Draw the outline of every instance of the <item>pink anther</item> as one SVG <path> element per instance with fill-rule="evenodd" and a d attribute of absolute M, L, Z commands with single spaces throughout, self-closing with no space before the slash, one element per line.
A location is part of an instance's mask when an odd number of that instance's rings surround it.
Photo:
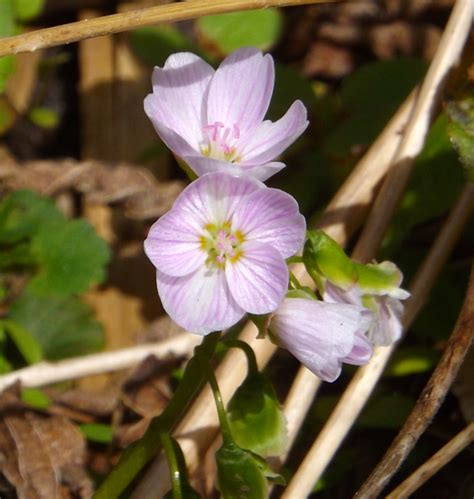
<path fill-rule="evenodd" d="M 216 141 L 218 137 L 219 131 L 220 128 L 224 128 L 224 124 L 220 122 L 215 122 L 212 124 L 208 124 L 202 128 L 206 131 L 210 131 L 212 132 L 211 139 L 212 141 Z"/>

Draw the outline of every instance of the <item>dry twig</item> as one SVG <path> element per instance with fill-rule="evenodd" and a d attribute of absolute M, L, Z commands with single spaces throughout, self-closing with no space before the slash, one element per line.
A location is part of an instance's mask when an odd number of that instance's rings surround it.
<path fill-rule="evenodd" d="M 412 474 L 387 496 L 386 499 L 403 499 L 407 498 L 434 475 L 438 471 L 467 447 L 474 439 L 474 422 L 471 422 L 467 427 L 458 434 Z"/>
<path fill-rule="evenodd" d="M 10 373 L 0 377 L 0 392 L 9 386 L 19 381 L 26 387 L 37 387 L 92 375 L 121 370 L 134 366 L 150 355 L 153 355 L 160 359 L 172 357 L 189 356 L 193 349 L 201 340 L 200 336 L 182 333 L 171 338 L 155 344 L 142 345 L 115 351 L 84 356 L 56 362 L 42 362 Z"/>
<path fill-rule="evenodd" d="M 440 360 L 431 377 L 420 396 L 414 408 L 397 436 L 377 466 L 354 497 L 367 499 L 378 496 L 382 490 L 388 483 L 414 447 L 419 438 L 429 425 L 442 403 L 446 394 L 454 380 L 474 337 L 474 265 L 471 271 L 470 280 L 465 301 L 456 325 Z"/>
<path fill-rule="evenodd" d="M 207 15 L 272 7 L 294 6 L 318 3 L 329 3 L 338 0 L 189 0 L 185 2 L 168 4 L 135 10 L 67 24 L 35 31 L 11 37 L 0 39 L 0 56 L 25 52 L 32 52 L 42 48 L 52 47 L 98 36 L 127 31 L 136 28 L 166 22 L 173 22 L 193 19 Z"/>

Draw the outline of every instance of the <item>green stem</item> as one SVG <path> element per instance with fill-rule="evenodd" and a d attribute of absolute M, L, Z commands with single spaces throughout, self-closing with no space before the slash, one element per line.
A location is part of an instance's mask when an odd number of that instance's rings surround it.
<path fill-rule="evenodd" d="M 164 432 L 170 433 L 197 392 L 203 385 L 206 380 L 206 374 L 202 368 L 202 363 L 211 359 L 216 348 L 221 332 L 216 332 L 208 335 L 196 349 L 194 357 L 189 361 L 182 379 L 173 397 L 161 415 L 153 420 L 144 436 L 125 451 L 118 464 L 107 477 L 94 495 L 94 499 L 108 499 L 118 497 L 133 480 L 141 470 L 160 450 L 160 435 Z"/>
<path fill-rule="evenodd" d="M 230 340 L 223 343 L 229 347 L 237 348 L 241 349 L 246 356 L 248 364 L 248 370 L 249 374 L 257 374 L 259 371 L 254 351 L 249 344 L 241 340 Z"/>
<path fill-rule="evenodd" d="M 167 460 L 170 473 L 170 478 L 172 489 L 172 493 L 173 499 L 182 499 L 181 480 L 179 467 L 174 445 L 169 433 L 163 431 L 160 435 L 160 442 L 163 448 Z"/>
<path fill-rule="evenodd" d="M 218 386 L 217 380 L 213 372 L 208 363 L 204 364 L 204 362 L 202 365 L 205 372 L 206 376 L 211 388 L 213 395 L 216 407 L 223 440 L 224 444 L 229 444 L 234 442 L 227 417 L 227 415 L 220 390 Z"/>
<path fill-rule="evenodd" d="M 292 283 L 296 290 L 297 289 L 301 289 L 302 287 L 301 283 L 299 281 L 295 275 L 290 270 L 289 274 L 291 285 Z"/>

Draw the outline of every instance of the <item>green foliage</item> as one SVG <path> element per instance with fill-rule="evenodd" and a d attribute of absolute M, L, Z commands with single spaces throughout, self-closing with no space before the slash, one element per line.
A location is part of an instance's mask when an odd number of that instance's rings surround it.
<path fill-rule="evenodd" d="M 217 49 L 218 54 L 226 55 L 239 48 L 245 46 L 251 46 L 256 47 L 262 50 L 268 50 L 276 43 L 281 33 L 282 27 L 282 17 L 279 10 L 270 8 L 255 10 L 229 13 L 203 17 L 197 20 L 197 26 L 199 34 L 203 41 L 204 46 Z"/>
<path fill-rule="evenodd" d="M 15 33 L 15 25 L 14 12 L 12 0 L 0 0 L 0 38 L 11 36 Z M 0 58 L 0 96 L 4 91 L 8 77 L 14 72 L 15 66 L 15 60 L 14 56 L 4 56 Z M 2 128 L 1 124 L 6 121 L 3 115 L 3 111 L 0 107 L 0 132 Z"/>
<path fill-rule="evenodd" d="M 103 345 L 103 338 L 101 325 L 92 318 L 92 309 L 75 298 L 52 295 L 38 295 L 31 292 L 26 292 L 12 304 L 10 311 L 10 318 L 31 333 L 41 346 L 45 357 L 50 360 L 57 360 L 62 358 L 82 355 L 99 350 Z"/>
<path fill-rule="evenodd" d="M 4 330 L 28 364 L 32 364 L 41 361 L 43 358 L 43 354 L 41 345 L 33 335 L 19 323 L 18 323 L 13 320 L 4 320 L 0 322 L 0 327 Z"/>
<path fill-rule="evenodd" d="M 471 87 L 471 91 L 458 100 L 454 101 L 448 102 L 446 110 L 450 120 L 450 124 L 448 128 L 449 137 L 453 146 L 457 152 L 461 161 L 465 168 L 467 177 L 469 181 L 474 182 L 474 89 Z"/>
<path fill-rule="evenodd" d="M 28 115 L 30 121 L 41 128 L 52 129 L 58 126 L 59 122 L 59 114 L 53 109 L 46 107 L 36 107 L 31 109 Z"/>
<path fill-rule="evenodd" d="M 26 404 L 36 409 L 40 409 L 44 410 L 49 408 L 51 404 L 50 398 L 41 390 L 33 388 L 23 388 L 21 391 L 21 400 Z"/>
<path fill-rule="evenodd" d="M 265 457 L 278 455 L 284 452 L 287 444 L 286 421 L 272 385 L 262 374 L 256 372 L 249 375 L 235 393 L 228 405 L 227 409 L 229 424 L 233 438 L 238 446 Z"/>
<path fill-rule="evenodd" d="M 196 47 L 190 42 L 186 36 L 173 25 L 162 25 L 160 26 L 139 28 L 133 31 L 130 36 L 130 42 L 133 49 L 138 56 L 146 63 L 153 66 L 162 66 L 167 58 L 172 54 L 177 52 L 190 51 L 196 53 Z"/>
<path fill-rule="evenodd" d="M 341 93 L 341 108 L 347 117 L 324 141 L 326 151 L 336 157 L 350 155 L 353 145 L 366 146 L 370 144 L 391 117 L 412 88 L 421 80 L 425 71 L 425 64 L 417 60 L 401 59 L 397 60 L 375 62 L 363 66 L 344 80 Z"/>
<path fill-rule="evenodd" d="M 265 460 L 250 451 L 246 450 L 240 448 L 232 442 L 225 442 L 220 449 L 216 452 L 216 456 L 218 483 L 218 489 L 221 493 L 224 499 L 240 499 L 244 497 L 247 499 L 263 499 L 267 497 L 268 487 L 266 477 L 273 479 L 278 483 L 282 483 L 282 477 L 271 470 Z"/>
<path fill-rule="evenodd" d="M 111 425 L 95 423 L 88 424 L 83 424 L 78 427 L 87 440 L 98 443 L 102 443 L 107 444 L 113 442 L 113 428 Z"/>
<path fill-rule="evenodd" d="M 440 356 L 440 355 L 431 348 L 421 347 L 401 347 L 394 354 L 384 374 L 388 376 L 400 377 L 427 372 L 434 368 Z"/>
<path fill-rule="evenodd" d="M 102 282 L 105 276 L 104 267 L 109 258 L 109 251 L 105 242 L 97 236 L 92 226 L 84 220 L 77 220 L 67 221 L 63 220 L 53 223 L 48 223 L 36 234 L 32 241 L 32 252 L 39 263 L 40 269 L 38 273 L 29 283 L 29 289 L 38 293 L 55 293 L 66 296 L 86 291 L 93 284 Z"/>
<path fill-rule="evenodd" d="M 42 11 L 44 6 L 45 0 L 12 0 L 16 19 L 21 22 L 26 22 L 31 20 L 39 15 Z"/>

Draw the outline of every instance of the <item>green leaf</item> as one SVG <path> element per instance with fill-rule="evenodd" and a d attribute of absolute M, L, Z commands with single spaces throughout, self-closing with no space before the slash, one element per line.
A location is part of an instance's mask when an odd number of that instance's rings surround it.
<path fill-rule="evenodd" d="M 84 292 L 93 284 L 102 282 L 105 276 L 105 264 L 109 261 L 110 252 L 105 241 L 98 236 L 92 226 L 86 220 L 74 220 L 70 221 L 59 221 L 45 224 L 32 239 L 32 251 L 40 265 L 39 273 L 31 279 L 28 288 L 37 293 L 53 293 L 67 296 L 72 294 Z"/>
<path fill-rule="evenodd" d="M 31 20 L 39 15 L 42 11 L 44 6 L 45 0 L 12 0 L 16 19 L 21 22 L 26 22 Z"/>
<path fill-rule="evenodd" d="M 31 191 L 25 190 L 20 190 L 12 193 L 5 197 L 0 203 L 0 244 L 15 244 L 22 240 L 33 236 L 45 223 L 49 223 L 57 221 L 63 221 L 64 217 L 51 199 L 41 197 Z"/>
<path fill-rule="evenodd" d="M 388 366 L 383 375 L 397 377 L 423 373 L 433 369 L 440 356 L 439 353 L 430 348 L 416 347 L 402 347 L 397 350 L 392 357 Z"/>
<path fill-rule="evenodd" d="M 1 325 L 25 360 L 29 364 L 33 364 L 43 360 L 43 354 L 41 346 L 37 340 L 28 330 L 28 328 L 24 328 L 20 323 L 10 320 L 3 320 Z"/>
<path fill-rule="evenodd" d="M 0 374 L 5 374 L 12 371 L 13 367 L 12 365 L 3 354 L 0 354 Z"/>
<path fill-rule="evenodd" d="M 235 393 L 228 405 L 228 419 L 232 435 L 237 445 L 265 457 L 279 455 L 285 451 L 287 443 L 286 421 L 272 385 L 261 373 L 249 375 Z"/>
<path fill-rule="evenodd" d="M 100 350 L 103 345 L 103 337 L 101 325 L 92 318 L 92 309 L 75 298 L 65 297 L 37 295 L 28 291 L 14 302 L 10 309 L 10 318 L 30 332 L 42 347 L 45 358 L 52 360 L 82 355 Z"/>
<path fill-rule="evenodd" d="M 307 232 L 307 240 L 304 247 L 303 256 L 303 261 L 308 272 L 317 284 L 320 280 L 322 275 L 338 286 L 346 288 L 355 283 L 357 279 L 357 274 L 354 263 L 345 253 L 343 249 L 331 238 L 321 230 L 311 230 Z"/>
<path fill-rule="evenodd" d="M 203 41 L 204 47 L 215 47 L 220 54 L 226 55 L 241 47 L 248 46 L 256 47 L 262 50 L 269 50 L 278 40 L 282 30 L 282 16 L 280 10 L 269 8 L 263 9 L 237 12 L 203 17 L 197 20 L 197 25 L 198 31 Z"/>
<path fill-rule="evenodd" d="M 240 448 L 234 444 L 229 442 L 223 444 L 221 448 L 216 452 L 216 456 L 218 483 L 218 489 L 221 493 L 224 499 L 263 499 L 267 497 L 268 487 L 266 476 L 279 480 L 281 477 L 270 470 L 267 463 L 259 456 L 249 451 Z"/>
<path fill-rule="evenodd" d="M 21 399 L 24 403 L 29 405 L 37 409 L 47 409 L 51 406 L 51 401 L 49 397 L 41 390 L 33 388 L 23 388 L 21 391 Z"/>
<path fill-rule="evenodd" d="M 400 59 L 371 63 L 363 66 L 344 80 L 341 94 L 342 104 L 345 120 L 325 139 L 325 149 L 331 154 L 339 157 L 350 155 L 354 145 L 367 146 L 372 142 L 391 117 L 412 88 L 422 79 L 426 69 L 426 64 L 421 61 L 412 59 Z"/>
<path fill-rule="evenodd" d="M 80 431 L 82 432 L 86 439 L 93 442 L 102 443 L 111 443 L 113 440 L 113 429 L 111 425 L 95 423 L 89 424 L 83 424 L 79 426 Z"/>
<path fill-rule="evenodd" d="M 456 101 L 447 102 L 446 110 L 450 120 L 450 124 L 448 128 L 448 133 L 452 144 L 458 154 L 461 161 L 465 168 L 467 176 L 469 181 L 474 182 L 474 88 L 469 93 Z"/>
<path fill-rule="evenodd" d="M 53 109 L 46 107 L 36 107 L 31 109 L 28 115 L 30 121 L 41 128 L 52 129 L 57 127 L 59 123 L 59 114 Z"/>
<path fill-rule="evenodd" d="M 190 42 L 186 36 L 173 25 L 162 25 L 158 26 L 141 28 L 131 31 L 130 38 L 131 47 L 140 58 L 146 63 L 152 66 L 162 66 L 167 58 L 173 53 L 190 51 L 196 53 L 196 47 Z"/>

